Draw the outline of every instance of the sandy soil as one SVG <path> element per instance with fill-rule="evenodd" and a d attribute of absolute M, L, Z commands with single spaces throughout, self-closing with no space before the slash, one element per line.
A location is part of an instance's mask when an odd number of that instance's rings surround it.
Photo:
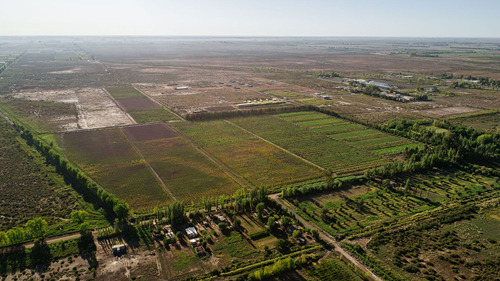
<path fill-rule="evenodd" d="M 69 120 L 60 126 L 62 130 L 67 131 L 82 129 L 102 128 L 111 126 L 126 125 L 133 124 L 127 116 L 110 98 L 103 89 L 91 88 L 80 88 L 78 89 L 47 91 L 33 91 L 17 92 L 11 95 L 13 98 L 34 101 L 41 101 L 65 103 L 70 103 L 75 105 L 77 113 L 77 121 L 72 121 L 75 116 L 59 116 L 56 118 L 59 122 L 62 120 Z"/>
<path fill-rule="evenodd" d="M 480 111 L 480 109 L 471 108 L 467 107 L 449 107 L 447 108 L 443 108 L 426 110 L 422 111 L 422 114 L 433 117 L 440 117 L 445 116 L 456 115 Z"/>

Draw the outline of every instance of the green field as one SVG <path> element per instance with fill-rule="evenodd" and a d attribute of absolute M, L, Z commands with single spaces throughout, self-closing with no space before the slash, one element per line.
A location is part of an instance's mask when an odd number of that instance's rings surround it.
<path fill-rule="evenodd" d="M 321 176 L 320 170 L 248 133 L 222 120 L 217 121 L 190 123 L 185 122 L 172 124 L 178 129 L 229 167 L 251 182 L 257 185 L 261 185 L 271 186 L 289 183 Z"/>
<path fill-rule="evenodd" d="M 385 156 L 393 155 L 402 153 L 406 147 L 411 148 L 415 148 L 421 146 L 406 139 L 389 135 L 383 132 L 367 128 L 361 125 L 352 123 L 320 113 L 302 112 L 295 112 L 292 114 L 288 113 L 276 115 L 280 118 L 308 128 L 327 135 L 335 140 L 344 141 L 353 146 Z"/>
<path fill-rule="evenodd" d="M 136 209 L 151 208 L 157 205 L 163 204 L 172 200 L 164 190 L 161 184 L 131 145 L 121 129 L 108 129 L 70 133 L 65 133 L 64 138 L 67 157 L 78 165 L 95 180 L 107 190 L 124 200 L 132 207 Z"/>
<path fill-rule="evenodd" d="M 140 98 L 145 98 L 145 96 L 136 89 L 132 87 L 128 86 L 124 86 L 126 87 L 120 87 L 106 88 L 107 91 L 116 99 L 121 99 Z"/>
<path fill-rule="evenodd" d="M 343 261 L 335 257 L 330 257 L 323 260 L 318 263 L 306 268 L 304 272 L 307 276 L 312 278 L 307 280 L 330 281 L 359 281 L 363 280 Z"/>
<path fill-rule="evenodd" d="M 148 123 L 163 122 L 173 120 L 178 120 L 179 118 L 171 112 L 163 108 L 154 108 L 156 109 L 152 109 L 130 110 L 126 112 L 138 123 Z"/>
<path fill-rule="evenodd" d="M 232 194 L 240 186 L 215 165 L 181 137 L 172 138 L 148 141 L 136 143 L 137 146 L 147 160 L 159 175 L 178 200 L 201 202 L 201 197 L 209 197 L 213 196 L 217 197 L 222 194 Z"/>
<path fill-rule="evenodd" d="M 352 193 L 341 192 L 333 195 L 338 195 L 325 198 L 322 194 L 297 199 L 293 201 L 296 205 L 301 215 L 305 218 L 315 222 L 315 223 L 326 231 L 335 236 L 339 233 L 350 234 L 354 231 L 362 229 L 370 225 L 382 222 L 409 214 L 423 211 L 434 207 L 420 199 L 413 197 L 403 197 L 396 193 L 379 190 L 373 187 L 361 187 L 361 193 L 356 192 Z"/>
<path fill-rule="evenodd" d="M 361 130 L 350 131 L 348 132 L 331 135 L 329 135 L 338 140 L 347 140 L 352 141 L 353 139 L 356 140 L 362 138 L 372 138 L 385 135 L 381 132 L 376 130 L 370 129 L 363 129 Z"/>
<path fill-rule="evenodd" d="M 375 166 L 387 161 L 381 157 L 366 151 L 360 150 L 330 138 L 327 135 L 315 132 L 307 128 L 295 125 L 292 123 L 273 116 L 257 116 L 259 117 L 236 118 L 230 121 L 244 128 L 283 148 L 288 150 L 322 167 L 330 169 L 334 172 L 339 173 L 343 173 Z"/>

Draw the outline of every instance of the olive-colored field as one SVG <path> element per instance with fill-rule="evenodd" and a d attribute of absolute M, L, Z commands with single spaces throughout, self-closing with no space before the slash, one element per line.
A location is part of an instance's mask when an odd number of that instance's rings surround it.
<path fill-rule="evenodd" d="M 274 116 L 259 116 L 257 117 L 241 118 L 233 119 L 230 121 L 274 143 L 324 168 L 330 169 L 334 172 L 339 173 L 344 173 L 375 166 L 387 161 L 379 156 L 370 152 L 358 149 L 328 137 L 327 135 L 316 132 L 305 127 L 299 126 Z"/>
<path fill-rule="evenodd" d="M 172 199 L 170 198 L 152 172 L 134 149 L 120 128 L 113 129 L 79 132 L 69 133 L 64 135 L 64 140 L 67 157 L 78 165 L 107 190 L 124 200 L 133 208 L 138 209 L 153 207 L 160 204 L 164 204 Z"/>
<path fill-rule="evenodd" d="M 303 112 L 296 112 L 292 114 L 288 113 L 276 115 L 280 118 L 311 129 L 314 131 L 328 135 L 330 138 L 341 141 L 358 148 L 376 153 L 380 155 L 394 155 L 402 152 L 406 149 L 419 147 L 420 145 L 403 138 L 392 136 L 380 131 L 374 130 L 361 125 L 352 123 L 336 118 L 319 113 Z"/>
<path fill-rule="evenodd" d="M 139 149 L 147 160 L 159 175 L 174 195 L 179 200 L 201 202 L 201 197 L 217 197 L 222 194 L 231 194 L 237 189 L 241 187 L 218 167 L 194 148 L 194 147 L 181 137 L 170 137 L 172 138 L 140 142 L 136 144 Z"/>
<path fill-rule="evenodd" d="M 304 180 L 321 176 L 321 171 L 313 166 L 285 152 L 241 129 L 229 123 L 222 120 L 215 121 L 194 123 L 175 123 L 174 126 L 229 167 L 254 184 L 270 186 L 279 185 Z"/>

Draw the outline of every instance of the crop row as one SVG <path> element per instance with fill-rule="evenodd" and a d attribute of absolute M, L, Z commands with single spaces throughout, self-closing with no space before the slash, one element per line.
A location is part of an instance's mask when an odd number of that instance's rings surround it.
<path fill-rule="evenodd" d="M 224 121 L 219 120 L 217 121 L 195 123 L 176 123 L 175 126 L 186 135 L 221 161 L 249 181 L 257 185 L 264 185 L 271 186 L 289 183 L 293 181 L 304 180 L 320 176 L 321 174 L 320 170 L 289 154 L 279 149 L 251 134 L 231 124 Z"/>
<path fill-rule="evenodd" d="M 385 161 L 375 155 L 355 148 L 338 141 L 331 139 L 327 135 L 315 132 L 304 127 L 299 126 L 274 116 L 263 116 L 259 117 L 255 117 L 232 119 L 231 121 L 240 126 L 287 150 L 308 160 L 320 166 L 337 171 L 348 168 L 360 168 L 371 165 L 374 163 L 381 163 Z"/>

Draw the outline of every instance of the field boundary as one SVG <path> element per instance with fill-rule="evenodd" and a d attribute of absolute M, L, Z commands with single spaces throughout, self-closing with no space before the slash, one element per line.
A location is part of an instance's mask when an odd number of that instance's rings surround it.
<path fill-rule="evenodd" d="M 301 157 L 302 156 L 297 155 L 290 151 L 275 144 L 270 141 L 255 134 L 250 131 L 243 128 L 233 123 L 228 120 L 223 120 L 226 122 L 250 134 L 258 138 L 275 147 L 309 164 L 323 171 L 326 170 L 326 169 L 306 159 Z"/>
<path fill-rule="evenodd" d="M 104 91 L 108 96 L 124 113 L 132 122 L 133 124 L 137 124 L 137 123 L 128 113 L 117 101 L 107 90 L 106 88 L 102 88 Z"/>
<path fill-rule="evenodd" d="M 132 142 L 128 136 L 120 129 L 120 132 L 124 135 L 127 140 L 127 141 L 134 149 L 139 155 L 143 160 L 153 174 L 156 178 L 162 185 L 164 190 L 165 191 L 169 194 L 174 201 L 177 201 L 176 197 L 173 194 L 165 183 L 154 169 L 146 159 L 142 153 L 137 147 L 134 142 Z"/>
<path fill-rule="evenodd" d="M 178 114 L 172 110 L 154 99 L 140 90 L 135 87 L 132 87 L 135 89 L 147 98 L 153 102 L 157 104 L 161 107 L 170 112 L 181 120 L 183 121 L 187 121 L 185 119 Z M 177 120 L 173 120 L 171 121 L 175 121 Z"/>
<path fill-rule="evenodd" d="M 168 126 L 170 128 L 176 132 L 192 146 L 196 150 L 200 153 L 210 161 L 212 162 L 226 174 L 238 184 L 245 187 L 251 187 L 255 185 L 253 184 L 236 172 L 227 166 L 204 149 L 200 146 L 194 141 L 190 138 L 175 128 Z"/>

